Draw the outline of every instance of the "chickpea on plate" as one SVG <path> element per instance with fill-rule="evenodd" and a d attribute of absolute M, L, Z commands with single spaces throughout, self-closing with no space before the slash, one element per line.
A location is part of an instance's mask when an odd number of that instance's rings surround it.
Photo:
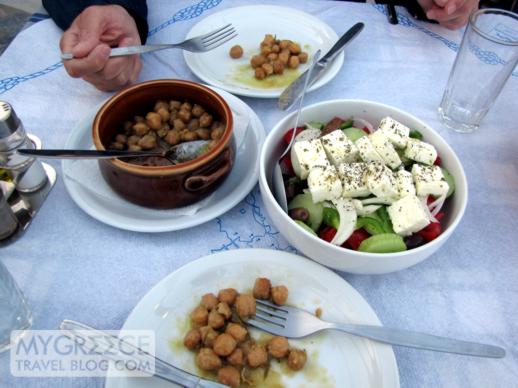
<path fill-rule="evenodd" d="M 191 328 L 186 334 L 183 341 L 184 346 L 190 350 L 196 352 L 196 364 L 201 370 L 212 373 L 218 381 L 231 387 L 252 386 L 258 383 L 251 374 L 252 370 L 263 368 L 264 376 L 268 374 L 270 363 L 275 360 L 279 362 L 286 361 L 289 369 L 295 371 L 301 370 L 307 362 L 307 356 L 305 350 L 293 348 L 285 337 L 274 336 L 265 341 L 252 338 L 245 323 L 247 319 L 255 315 L 256 309 L 256 299 L 269 300 L 278 305 L 282 305 L 286 303 L 288 296 L 288 290 L 284 285 L 272 286 L 270 280 L 266 278 L 256 278 L 252 295 L 241 293 L 232 288 L 220 289 L 217 294 L 209 293 L 203 295 L 198 306 L 190 313 Z"/>
<path fill-rule="evenodd" d="M 299 43 L 286 39 L 279 39 L 271 34 L 266 34 L 263 40 L 260 44 L 260 53 L 251 57 L 250 64 L 254 71 L 254 77 L 259 80 L 265 79 L 270 76 L 283 75 L 285 68 L 293 69 L 297 69 L 299 65 L 307 62 L 308 58 L 308 53 L 303 51 Z M 231 58 L 236 59 L 241 58 L 244 52 L 243 48 L 239 45 L 235 45 L 230 50 L 229 54 Z"/>

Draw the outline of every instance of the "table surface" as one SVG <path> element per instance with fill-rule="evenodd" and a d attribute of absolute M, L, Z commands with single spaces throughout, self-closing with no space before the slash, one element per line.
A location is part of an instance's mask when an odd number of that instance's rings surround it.
<path fill-rule="evenodd" d="M 398 8 L 400 24 L 389 25 L 382 6 L 344 2 L 269 0 L 260 3 L 286 5 L 315 15 L 330 25 L 339 35 L 359 20 L 366 24 L 364 31 L 348 48 L 343 68 L 332 83 L 306 96 L 306 104 L 333 98 L 358 98 L 382 102 L 411 112 L 437 130 L 454 149 L 464 166 L 469 184 L 469 201 L 464 218 L 453 235 L 440 250 L 426 261 L 406 270 L 386 275 L 364 276 L 339 273 L 370 303 L 384 325 L 496 344 L 507 348 L 507 358 L 498 360 L 466 357 L 400 348 L 395 348 L 402 387 L 517 387 L 518 383 L 518 194 L 517 76 L 513 75 L 478 132 L 468 135 L 457 134 L 443 127 L 438 121 L 437 110 L 462 33 L 412 19 L 403 8 Z M 54 329 L 63 318 L 78 320 L 103 329 L 119 329 L 133 307 L 151 287 L 172 271 L 199 257 L 224 250 L 256 247 L 287 250 L 292 249 L 271 223 L 264 211 L 257 186 L 241 203 L 225 214 L 200 226 L 181 231 L 155 234 L 129 232 L 108 226 L 90 217 L 79 208 L 66 191 L 59 162 L 53 161 L 60 177 L 41 212 L 21 239 L 0 251 L 0 256 L 21 287 L 32 309 L 35 329 Z M 97 91 L 85 82 L 68 77 L 59 61 L 58 43 L 61 32 L 50 20 L 44 20 L 21 32 L 0 58 L 0 99 L 10 101 L 28 130 L 40 137 L 47 148 L 62 148 L 72 128 L 110 94 Z M 247 4 L 241 0 L 163 1 L 149 1 L 150 43 L 179 40 L 202 18 L 226 8 Z M 141 80 L 160 78 L 195 79 L 177 50 L 145 55 Z M 0 356 L 0 386 L 35 387 L 103 386 L 103 379 L 52 379 L 12 378 L 9 372 L 9 354 L 5 353 Z M 259 114 L 267 132 L 286 114 L 277 109 L 275 100 L 242 99 Z"/>

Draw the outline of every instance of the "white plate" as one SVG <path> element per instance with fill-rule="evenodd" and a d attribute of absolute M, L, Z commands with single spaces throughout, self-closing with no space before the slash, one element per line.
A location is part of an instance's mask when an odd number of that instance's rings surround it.
<path fill-rule="evenodd" d="M 171 216 L 170 212 L 148 208 L 144 208 L 129 202 L 121 198 L 116 207 L 108 204 L 90 190 L 63 174 L 64 183 L 71 197 L 81 209 L 94 218 L 109 225 L 122 229 L 140 232 L 161 232 L 179 230 L 195 226 L 211 220 L 229 210 L 237 204 L 252 190 L 258 179 L 258 156 L 265 137 L 264 129 L 260 120 L 251 108 L 238 98 L 222 90 L 214 88 L 226 101 L 232 110 L 248 114 L 250 118 L 250 127 L 245 133 L 242 145 L 238 148 L 235 163 L 230 174 L 222 185 L 216 190 L 207 206 L 201 208 L 194 216 Z M 64 148 L 71 149 L 90 149 L 93 145 L 91 137 L 91 126 L 96 112 L 92 112 L 89 116 L 82 120 L 71 132 Z M 62 160 L 62 171 L 66 171 L 72 160 Z"/>
<path fill-rule="evenodd" d="M 248 63 L 252 55 L 257 54 L 259 45 L 265 34 L 273 34 L 282 39 L 290 39 L 300 43 L 302 47 L 309 45 L 308 50 L 310 55 L 320 49 L 324 55 L 339 38 L 331 27 L 314 16 L 292 8 L 268 5 L 253 5 L 226 9 L 220 12 L 210 15 L 192 27 L 186 38 L 190 38 L 207 33 L 229 23 L 233 25 L 238 33 L 238 37 L 211 51 L 203 53 L 193 53 L 184 51 L 184 58 L 191 71 L 203 81 L 233 93 L 250 97 L 269 98 L 278 97 L 286 87 L 267 89 L 250 86 L 235 78 L 240 66 Z M 339 71 L 344 61 L 343 51 L 329 67 L 309 89 L 314 90 L 324 85 L 333 79 Z M 242 59 L 236 60 L 229 57 L 229 48 L 237 44 L 241 45 L 245 51 Z M 302 73 L 308 65 L 304 65 L 298 68 Z"/>
<path fill-rule="evenodd" d="M 363 324 L 382 325 L 369 305 L 347 282 L 331 271 L 307 259 L 281 251 L 257 249 L 242 249 L 229 251 L 207 256 L 190 263 L 172 273 L 160 282 L 144 296 L 131 313 L 123 326 L 123 330 L 142 329 L 155 331 L 157 356 L 185 370 L 195 373 L 193 353 L 185 350 L 180 346 L 169 346 L 170 342 L 181 341 L 187 329 L 188 316 L 203 294 L 217 291 L 222 288 L 233 287 L 239 290 L 251 289 L 256 277 L 269 277 L 274 284 L 285 284 L 290 291 L 288 303 L 313 311 L 317 307 L 322 307 L 324 319 Z M 291 345 L 306 349 L 309 361 L 304 370 L 282 378 L 285 387 L 311 386 L 322 387 L 388 388 L 399 387 L 399 376 L 394 354 L 391 346 L 337 332 L 328 331 L 300 340 L 290 340 Z M 156 378 L 113 378 L 107 377 L 105 388 L 119 388 L 170 387 L 171 385 Z M 260 332 L 254 330 L 252 334 L 256 339 Z M 272 369 L 277 369 L 277 365 L 272 364 Z"/>

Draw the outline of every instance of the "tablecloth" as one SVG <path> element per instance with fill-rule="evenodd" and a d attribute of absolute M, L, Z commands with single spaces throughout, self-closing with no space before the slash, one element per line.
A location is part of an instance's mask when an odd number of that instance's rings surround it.
<path fill-rule="evenodd" d="M 296 8 L 312 14 L 329 24 L 339 35 L 359 20 L 366 24 L 364 31 L 347 49 L 346 61 L 337 77 L 329 84 L 307 95 L 305 105 L 332 98 L 356 98 L 374 100 L 406 110 L 431 125 L 451 144 L 465 168 L 469 185 L 469 201 L 465 216 L 453 235 L 439 251 L 423 263 L 403 271 L 379 276 L 364 276 L 339 273 L 370 303 L 384 325 L 491 343 L 505 347 L 508 353 L 506 359 L 494 360 L 395 348 L 402 387 L 518 387 L 518 136 L 516 132 L 518 87 L 516 74 L 512 76 L 478 132 L 468 135 L 457 134 L 440 125 L 437 110 L 462 33 L 412 19 L 403 8 L 398 8 L 399 25 L 392 25 L 387 22 L 383 7 L 378 5 L 328 1 L 264 0 L 260 4 L 276 4 Z M 60 178 L 37 218 L 20 240 L 0 251 L 0 256 L 23 290 L 33 311 L 35 329 L 54 329 L 63 318 L 75 319 L 103 329 L 119 329 L 132 308 L 149 289 L 167 274 L 198 257 L 223 250 L 253 247 L 293 250 L 265 214 L 257 187 L 230 211 L 202 225 L 182 231 L 155 234 L 131 232 L 110 227 L 90 217 L 75 204 L 65 189 L 59 162 L 54 162 Z M 0 99 L 11 102 L 29 132 L 41 137 L 46 148 L 61 148 L 74 125 L 111 94 L 98 91 L 84 82 L 67 76 L 59 60 L 58 42 L 61 32 L 50 20 L 44 20 L 21 32 L 0 58 Z M 150 43 L 180 40 L 197 21 L 222 9 L 253 3 L 240 0 L 149 0 Z M 162 78 L 196 79 L 186 66 L 180 53 L 172 50 L 143 56 L 144 67 L 139 80 Z M 102 386 L 103 379 L 48 379 L 16 378 L 10 377 L 8 352 L 0 355 L 0 386 L 35 387 L 79 387 Z M 258 113 L 267 132 L 286 114 L 277 109 L 275 100 L 242 99 Z"/>

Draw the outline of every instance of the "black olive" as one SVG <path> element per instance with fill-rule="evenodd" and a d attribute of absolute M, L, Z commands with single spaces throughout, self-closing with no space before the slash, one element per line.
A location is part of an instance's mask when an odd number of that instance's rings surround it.
<path fill-rule="evenodd" d="M 408 249 L 411 249 L 416 248 L 426 243 L 425 239 L 421 236 L 417 234 L 412 234 L 404 239 L 404 241 Z"/>
<path fill-rule="evenodd" d="M 309 219 L 309 212 L 306 208 L 300 207 L 296 208 L 294 208 L 290 210 L 289 211 L 289 215 L 292 219 L 297 220 L 299 220 L 306 223 Z"/>

